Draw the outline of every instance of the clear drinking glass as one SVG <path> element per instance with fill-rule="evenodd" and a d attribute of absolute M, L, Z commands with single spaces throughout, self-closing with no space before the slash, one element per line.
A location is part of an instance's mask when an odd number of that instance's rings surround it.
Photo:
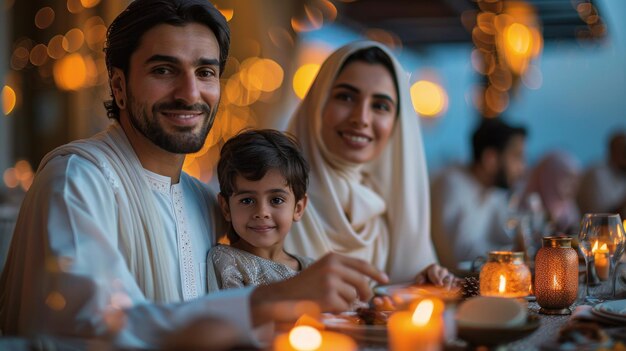
<path fill-rule="evenodd" d="M 604 214 L 585 214 L 581 222 L 581 227 L 579 235 L 579 246 L 584 255 L 586 264 L 587 277 L 585 285 L 585 301 L 593 303 L 601 302 L 602 298 L 589 294 L 589 286 L 591 267 L 595 268 L 596 273 L 600 276 L 605 275 L 606 270 L 608 270 L 607 277 L 611 284 L 611 297 L 615 297 L 615 268 L 624 252 L 625 240 L 624 228 L 619 214 Z"/>

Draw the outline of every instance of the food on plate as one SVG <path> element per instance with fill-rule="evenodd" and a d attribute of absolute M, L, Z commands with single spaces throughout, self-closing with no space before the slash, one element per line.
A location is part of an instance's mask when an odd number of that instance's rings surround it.
<path fill-rule="evenodd" d="M 390 314 L 390 312 L 379 311 L 375 309 L 367 308 L 358 308 L 356 311 L 356 324 L 375 325 L 386 325 Z"/>

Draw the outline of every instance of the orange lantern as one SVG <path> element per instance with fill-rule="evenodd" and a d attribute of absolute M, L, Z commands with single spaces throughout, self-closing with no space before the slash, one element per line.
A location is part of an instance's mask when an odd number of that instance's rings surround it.
<path fill-rule="evenodd" d="M 545 237 L 543 240 L 543 247 L 538 251 L 535 261 L 535 294 L 537 299 L 537 303 L 541 306 L 540 313 L 549 314 L 570 314 L 571 312 L 568 307 L 575 301 L 578 291 L 578 256 L 575 250 L 571 246 L 571 238 L 567 237 Z"/>
<path fill-rule="evenodd" d="M 524 262 L 524 252 L 496 251 L 492 251 L 489 254 L 487 263 L 482 268 L 480 274 L 480 294 L 483 296 L 488 296 L 520 298 L 528 295 L 531 287 L 531 276 L 530 271 Z"/>

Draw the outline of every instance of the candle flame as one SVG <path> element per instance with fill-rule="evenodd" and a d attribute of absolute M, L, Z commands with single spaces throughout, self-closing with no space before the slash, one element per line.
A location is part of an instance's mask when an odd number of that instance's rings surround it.
<path fill-rule="evenodd" d="M 434 308 L 434 304 L 432 300 L 426 299 L 420 302 L 417 306 L 413 314 L 412 319 L 413 323 L 418 326 L 423 326 L 427 324 L 430 320 L 433 313 Z"/>
<path fill-rule="evenodd" d="M 608 251 L 608 248 L 606 243 L 605 243 L 600 247 L 600 251 Z"/>
<path fill-rule="evenodd" d="M 504 276 L 504 275 L 501 274 L 499 278 L 499 287 L 498 291 L 501 293 L 504 293 L 506 289 L 506 280 Z"/>
<path fill-rule="evenodd" d="M 319 331 L 313 327 L 307 326 L 297 326 L 292 329 L 289 334 L 289 343 L 295 350 L 300 351 L 312 351 L 317 349 L 321 346 L 322 342 L 322 337 Z"/>
<path fill-rule="evenodd" d="M 592 253 L 595 253 L 597 251 L 598 247 L 598 240 L 596 240 L 592 248 Z"/>
<path fill-rule="evenodd" d="M 561 290 L 561 287 L 557 279 L 557 277 L 556 273 L 553 277 L 553 289 L 556 290 Z"/>

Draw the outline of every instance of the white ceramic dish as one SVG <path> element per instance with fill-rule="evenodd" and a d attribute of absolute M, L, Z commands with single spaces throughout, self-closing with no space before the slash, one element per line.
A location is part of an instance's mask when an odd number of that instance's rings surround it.
<path fill-rule="evenodd" d="M 495 297 L 488 297 L 480 296 L 471 298 L 462 303 L 458 308 L 456 316 L 457 324 L 462 327 L 490 329 L 497 328 L 516 328 L 525 324 L 527 320 L 527 306 L 514 299 Z"/>
<path fill-rule="evenodd" d="M 599 312 L 603 314 L 612 315 L 616 317 L 626 319 L 626 299 L 624 300 L 616 300 L 603 302 L 598 304 L 593 307 L 592 311 Z"/>

